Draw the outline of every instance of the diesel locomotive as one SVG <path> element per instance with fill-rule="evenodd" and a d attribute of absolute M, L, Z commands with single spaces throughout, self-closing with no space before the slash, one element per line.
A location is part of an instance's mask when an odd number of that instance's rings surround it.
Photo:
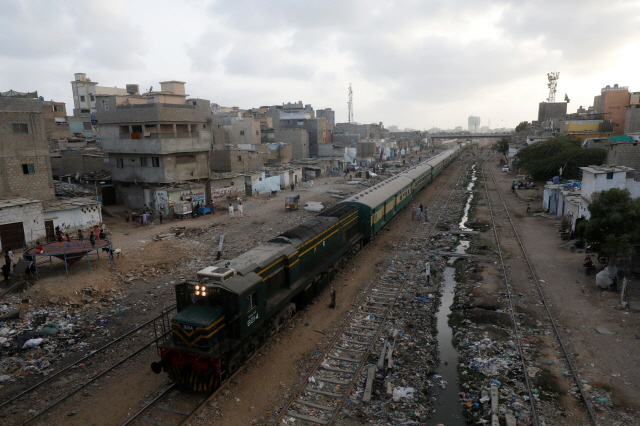
<path fill-rule="evenodd" d="M 245 253 L 233 259 L 217 261 L 211 266 L 197 272 L 196 276 L 175 285 L 177 315 L 163 321 L 167 337 L 158 343 L 160 361 L 152 363 L 151 369 L 156 373 L 167 372 L 173 381 L 182 387 L 197 391 L 213 391 L 251 357 L 264 341 L 279 330 L 295 314 L 296 310 L 308 303 L 344 266 L 367 243 L 421 190 L 465 149 L 465 144 L 461 144 L 338 203 L 333 207 Z"/>

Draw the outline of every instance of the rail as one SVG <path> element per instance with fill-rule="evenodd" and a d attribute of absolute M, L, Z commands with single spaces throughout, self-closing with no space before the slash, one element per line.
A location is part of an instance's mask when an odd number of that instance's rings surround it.
<path fill-rule="evenodd" d="M 577 373 L 567 351 L 556 324 L 533 267 L 529 259 L 503 197 L 498 189 L 499 187 L 491 169 L 490 170 L 490 175 L 496 188 L 496 192 L 501 201 L 503 209 L 506 214 L 514 234 L 517 243 L 532 275 L 535 288 L 545 309 L 553 329 L 555 337 L 561 348 L 568 365 L 572 376 L 581 396 L 593 424 L 597 426 L 597 418 L 585 394 Z M 491 217 L 494 234 L 502 267 L 509 300 L 509 308 L 515 331 L 518 343 L 518 348 L 523 365 L 523 369 L 532 408 L 533 424 L 537 426 L 538 423 L 532 391 L 528 378 L 527 370 L 524 361 L 523 351 L 521 347 L 521 340 L 515 316 L 515 312 L 510 291 L 510 285 L 507 277 L 507 273 L 498 236 L 493 209 L 492 210 L 483 166 L 482 171 L 485 182 L 485 190 Z"/>

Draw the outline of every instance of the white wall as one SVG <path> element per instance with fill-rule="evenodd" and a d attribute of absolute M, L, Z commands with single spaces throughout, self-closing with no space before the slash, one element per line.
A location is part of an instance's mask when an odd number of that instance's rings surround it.
<path fill-rule="evenodd" d="M 80 228 L 85 230 L 91 228 L 96 225 L 98 225 L 102 222 L 101 209 L 99 204 L 92 206 L 79 207 L 67 210 L 49 211 L 44 213 L 44 220 L 53 220 L 54 227 L 59 226 L 63 232 L 70 231 L 75 231 Z"/>
<path fill-rule="evenodd" d="M 42 211 L 42 202 L 35 202 L 19 206 L 7 207 L 0 210 L 0 225 L 18 222 L 22 222 L 23 226 L 26 243 L 31 244 L 46 236 Z M 5 250 L 0 245 L 0 249 Z M 17 248 L 11 248 L 15 250 Z"/>

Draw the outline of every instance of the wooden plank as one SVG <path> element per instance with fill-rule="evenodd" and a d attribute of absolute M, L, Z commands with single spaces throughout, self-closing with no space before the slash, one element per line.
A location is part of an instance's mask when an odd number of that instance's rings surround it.
<path fill-rule="evenodd" d="M 293 411 L 289 410 L 287 413 L 287 416 L 310 422 L 324 425 L 329 423 L 329 421 L 322 420 L 308 416 L 307 416 L 293 412 Z"/>
<path fill-rule="evenodd" d="M 335 398 L 342 398 L 344 395 L 345 394 L 327 392 L 325 391 L 318 390 L 311 388 L 305 388 L 305 391 L 319 394 Z"/>
<path fill-rule="evenodd" d="M 372 388 L 373 380 L 375 375 L 376 367 L 374 366 L 370 366 L 368 370 L 367 380 L 366 382 L 365 389 L 362 401 L 365 402 L 370 402 L 371 400 Z"/>
<path fill-rule="evenodd" d="M 380 355 L 377 366 L 378 368 L 378 369 L 382 370 L 384 366 L 384 362 L 386 351 L 386 341 L 385 341 L 382 347 Z"/>
<path fill-rule="evenodd" d="M 187 410 L 183 410 L 172 407 L 165 405 L 160 405 L 156 406 L 156 408 L 164 410 L 170 412 L 186 416 L 190 416 L 191 412 Z"/>
<path fill-rule="evenodd" d="M 331 411 L 335 411 L 336 407 L 325 406 L 320 404 L 317 404 L 305 401 L 301 399 L 298 399 L 295 403 L 305 405 L 310 407 L 322 410 Z"/>

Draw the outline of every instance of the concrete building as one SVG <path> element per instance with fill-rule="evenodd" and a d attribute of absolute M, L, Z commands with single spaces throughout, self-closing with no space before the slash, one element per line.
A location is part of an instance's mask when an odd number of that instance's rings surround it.
<path fill-rule="evenodd" d="M 362 140 L 371 139 L 386 139 L 390 138 L 390 132 L 386 129 L 384 127 L 382 122 L 378 123 L 367 124 L 347 123 L 337 123 L 336 126 L 335 134 L 359 134 Z"/>
<path fill-rule="evenodd" d="M 105 154 L 95 149 L 65 149 L 51 155 L 51 168 L 53 177 L 57 179 L 64 175 L 88 173 L 101 170 L 110 170 L 110 166 L 109 157 Z"/>
<path fill-rule="evenodd" d="M 588 207 L 597 197 L 600 192 L 614 188 L 630 190 L 629 191 L 633 199 L 640 197 L 640 182 L 636 176 L 635 170 L 629 167 L 621 166 L 596 166 L 580 167 L 583 174 L 581 182 L 582 186 L 581 193 L 581 202 L 579 214 L 581 218 L 590 219 L 590 214 Z"/>
<path fill-rule="evenodd" d="M 74 104 L 74 116 L 78 117 L 82 114 L 92 114 L 96 112 L 96 100 L 98 95 L 110 95 L 127 96 L 127 89 L 111 87 L 98 86 L 98 82 L 93 82 L 87 78 L 85 73 L 77 73 L 73 75 L 75 80 L 71 82 Z"/>
<path fill-rule="evenodd" d="M 303 158 L 309 158 L 309 132 L 304 129 L 282 129 L 274 131 L 274 138 L 275 142 L 281 142 L 291 144 L 292 148 L 292 159 L 296 160 Z"/>
<path fill-rule="evenodd" d="M 261 126 L 260 121 L 254 119 L 251 115 L 238 112 L 231 113 L 228 120 L 223 120 L 223 126 L 227 135 L 227 143 L 232 145 L 249 144 L 261 144 Z"/>
<path fill-rule="evenodd" d="M 5 251 L 10 248 L 16 253 L 27 244 L 31 244 L 46 237 L 45 222 L 44 222 L 42 201 L 29 198 L 17 197 L 16 198 L 0 199 L 0 250 Z"/>
<path fill-rule="evenodd" d="M 561 116 L 566 116 L 567 110 L 567 102 L 557 102 L 553 103 L 545 102 L 540 102 L 539 105 L 538 118 L 538 122 L 541 123 L 551 118 Z"/>
<path fill-rule="evenodd" d="M 601 94 L 594 97 L 594 112 L 599 113 L 604 113 L 604 118 L 610 120 L 613 124 L 612 132 L 615 136 L 625 133 L 625 119 L 631 96 L 627 86 L 619 86 L 615 83 L 613 87 L 608 85 L 601 89 Z"/>
<path fill-rule="evenodd" d="M 289 129 L 305 129 L 309 134 L 309 155 L 313 157 L 318 155 L 318 144 L 330 143 L 331 139 L 331 133 L 328 131 L 325 118 L 312 118 L 296 119 L 290 118 L 292 119 L 281 119 L 279 122 L 279 126 L 276 130 Z"/>
<path fill-rule="evenodd" d="M 625 113 L 625 119 L 624 132 L 625 134 L 636 133 L 640 132 L 640 92 L 635 92 L 630 95 L 630 101 Z"/>
<path fill-rule="evenodd" d="M 317 118 L 325 118 L 326 122 L 327 129 L 331 131 L 332 133 L 335 128 L 336 121 L 335 120 L 335 111 L 329 108 L 326 108 L 321 110 L 317 110 L 315 113 Z"/>
<path fill-rule="evenodd" d="M 227 149 L 214 151 L 212 156 L 211 167 L 212 171 L 220 173 L 243 173 L 262 169 L 266 160 L 266 153 L 261 153 L 254 149 L 237 149 L 229 148 Z"/>
<path fill-rule="evenodd" d="M 480 131 L 480 121 L 481 121 L 480 117 L 474 116 L 469 116 L 468 119 L 468 131 L 474 133 L 476 133 Z"/>
<path fill-rule="evenodd" d="M 361 141 L 361 135 L 357 134 L 340 134 L 336 133 L 332 135 L 332 139 L 334 144 L 338 144 L 344 146 L 352 145 L 355 146 Z"/>
<path fill-rule="evenodd" d="M 43 102 L 38 99 L 0 97 L 0 198 L 21 197 L 48 200 L 55 198 L 49 154 L 49 147 L 43 110 Z"/>
<path fill-rule="evenodd" d="M 170 81 L 161 83 L 161 91 L 145 93 L 141 96 L 96 96 L 98 108 L 96 114 L 100 127 L 103 151 L 109 155 L 111 173 L 119 203 L 135 208 L 145 205 L 152 207 L 154 201 L 152 195 L 154 188 L 177 182 L 206 180 L 210 173 L 210 155 L 212 148 L 212 114 L 209 100 L 188 99 L 184 91 L 184 82 Z"/>

